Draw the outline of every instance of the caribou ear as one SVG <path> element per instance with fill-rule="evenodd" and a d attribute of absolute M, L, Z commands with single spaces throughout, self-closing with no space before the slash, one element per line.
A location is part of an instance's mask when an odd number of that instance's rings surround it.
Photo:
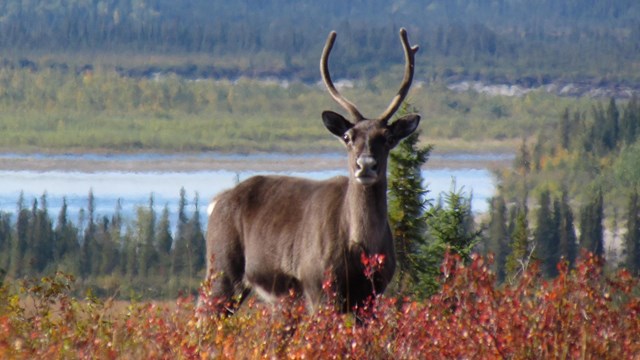
<path fill-rule="evenodd" d="M 403 139 L 408 136 L 416 130 L 419 124 L 420 120 L 420 115 L 415 114 L 412 114 L 401 117 L 388 126 L 391 134 L 390 138 L 392 147 L 396 145 Z"/>
<path fill-rule="evenodd" d="M 332 111 L 324 111 L 322 114 L 322 119 L 325 126 L 331 133 L 341 138 L 349 129 L 353 127 L 353 124 L 347 120 L 341 115 Z"/>

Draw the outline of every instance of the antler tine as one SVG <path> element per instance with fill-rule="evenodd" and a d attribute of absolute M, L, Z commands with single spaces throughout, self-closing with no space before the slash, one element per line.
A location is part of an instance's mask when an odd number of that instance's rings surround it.
<path fill-rule="evenodd" d="M 320 69 L 323 81 L 333 99 L 350 113 L 356 122 L 364 119 L 364 117 L 357 109 L 354 104 L 349 101 L 340 94 L 334 85 L 331 79 L 328 68 L 328 61 L 329 55 L 332 49 L 337 35 L 335 31 L 332 31 L 329 35 L 322 53 L 320 65 Z"/>
<path fill-rule="evenodd" d="M 380 117 L 379 121 L 386 123 L 401 105 L 407 95 L 412 82 L 414 72 L 415 54 L 419 49 L 418 45 L 411 47 L 408 38 L 406 28 L 400 28 L 400 35 L 405 54 L 405 61 L 406 63 L 404 76 L 401 87 L 397 94 L 392 100 L 391 104 L 389 106 Z"/>

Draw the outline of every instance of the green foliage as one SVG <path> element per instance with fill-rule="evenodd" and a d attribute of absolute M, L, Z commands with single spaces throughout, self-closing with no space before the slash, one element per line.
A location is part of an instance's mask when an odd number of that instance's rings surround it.
<path fill-rule="evenodd" d="M 89 289 L 99 297 L 114 296 L 128 298 L 136 296 L 158 298 L 174 296 L 181 292 L 194 292 L 204 274 L 204 238 L 196 195 L 193 214 L 188 214 L 186 194 L 183 188 L 180 221 L 176 235 L 177 242 L 174 247 L 172 230 L 166 205 L 158 222 L 152 193 L 147 206 L 138 208 L 133 219 L 123 219 L 120 202 L 116 203 L 116 210 L 111 218 L 103 217 L 94 220 L 95 197 L 89 192 L 86 216 L 82 210 L 78 224 L 68 220 L 66 200 L 64 200 L 55 224 L 51 220 L 47 210 L 46 195 L 41 196 L 40 202 L 34 200 L 31 210 L 24 208 L 22 197 L 18 205 L 19 217 L 13 222 L 10 214 L 0 211 L 0 268 L 12 280 L 28 277 L 45 276 L 61 271 L 81 278 L 82 289 Z M 180 271 L 172 272 L 172 264 L 179 261 L 181 265 Z"/>
<path fill-rule="evenodd" d="M 415 67 L 424 79 L 448 78 L 455 76 L 470 78 L 489 77 L 529 83 L 545 84 L 549 78 L 562 79 L 626 80 L 638 78 L 634 62 L 640 50 L 637 45 L 640 8 L 634 0 L 576 2 L 572 0 L 528 2 L 508 0 L 495 3 L 471 0 L 453 1 L 439 0 L 428 3 L 412 0 L 400 4 L 379 0 L 346 4 L 341 1 L 263 1 L 257 9 L 251 2 L 191 1 L 188 6 L 162 0 L 140 2 L 128 0 L 82 1 L 35 4 L 21 0 L 10 0 L 0 3 L 0 48 L 13 57 L 16 65 L 31 69 L 38 66 L 29 58 L 36 55 L 53 68 L 68 66 L 67 61 L 80 70 L 106 62 L 124 72 L 150 74 L 166 69 L 195 78 L 202 74 L 235 78 L 241 74 L 290 78 L 316 79 L 317 56 L 328 32 L 335 28 L 349 46 L 337 46 L 337 76 L 363 79 L 401 62 L 401 53 L 388 56 L 388 49 L 398 49 L 397 33 L 398 19 L 402 19 L 402 25 L 411 29 L 411 35 L 429 57 L 428 65 Z M 114 60 L 114 53 L 123 56 L 125 60 Z M 165 60 L 158 64 L 158 56 L 164 56 Z"/>
<path fill-rule="evenodd" d="M 626 225 L 627 230 L 624 239 L 624 260 L 622 265 L 632 273 L 637 276 L 640 275 L 640 203 L 638 189 L 634 188 L 629 199 L 629 204 L 627 210 L 627 221 Z"/>
<path fill-rule="evenodd" d="M 559 249 L 560 241 L 559 236 L 560 232 L 559 225 L 559 213 L 555 211 L 549 191 L 543 191 L 540 195 L 537 205 L 537 209 L 536 224 L 534 233 L 535 253 L 536 259 L 540 260 L 543 274 L 548 277 L 555 277 L 557 274 L 557 265 L 560 260 L 560 253 Z"/>
<path fill-rule="evenodd" d="M 426 240 L 420 247 L 415 257 L 420 269 L 416 286 L 421 296 L 429 296 L 435 293 L 441 285 L 441 270 L 440 265 L 445 258 L 445 254 L 452 254 L 468 261 L 471 257 L 472 252 L 480 239 L 481 230 L 476 231 L 471 206 L 471 197 L 466 195 L 463 188 L 457 190 L 454 180 L 450 191 L 441 195 L 437 203 L 427 210 L 425 214 L 427 226 Z"/>
<path fill-rule="evenodd" d="M 235 82 L 209 79 L 191 81 L 175 76 L 161 77 L 155 80 L 124 76 L 111 69 L 95 69 L 90 75 L 55 69 L 35 72 L 19 69 L 0 69 L 0 148 L 16 151 L 80 151 L 85 150 L 146 151 L 318 151 L 337 150 L 336 144 L 328 138 L 320 120 L 320 110 L 336 107 L 323 89 L 294 81 L 286 86 L 275 83 L 242 78 Z M 470 92 L 456 93 L 437 83 L 412 88 L 411 96 L 413 105 L 423 110 L 422 133 L 442 149 L 460 146 L 474 147 L 481 143 L 485 150 L 509 148 L 513 140 L 554 123 L 558 110 L 568 107 L 589 108 L 589 102 L 581 99 L 561 98 L 546 93 L 530 93 L 522 97 L 497 97 Z M 381 104 L 386 104 L 394 95 L 395 87 L 401 72 L 399 68 L 392 74 L 381 74 L 368 81 L 381 84 L 372 89 L 366 82 L 353 89 L 344 89 L 344 94 L 361 106 L 364 112 L 375 114 Z M 503 108 L 506 115 L 497 118 L 489 109 L 497 106 Z"/>
<path fill-rule="evenodd" d="M 529 238 L 530 233 L 527 216 L 528 212 L 525 201 L 514 208 L 510 215 L 510 223 L 511 235 L 510 252 L 506 259 L 505 266 L 505 271 L 507 280 L 512 283 L 520 275 L 527 271 L 531 259 L 532 249 Z"/>
<path fill-rule="evenodd" d="M 602 191 L 598 189 L 594 193 L 590 201 L 582 206 L 580 214 L 581 221 L 580 224 L 580 239 L 579 237 L 580 246 L 595 255 L 602 257 L 604 254 L 604 230 L 603 226 L 604 218 L 604 207 Z"/>
<path fill-rule="evenodd" d="M 429 241 L 435 246 L 445 248 L 450 252 L 459 256 L 466 261 L 470 260 L 470 256 L 479 239 L 480 231 L 475 229 L 474 220 L 471 205 L 471 196 L 467 196 L 463 188 L 457 189 L 453 179 L 450 191 L 441 195 L 437 203 L 427 212 L 428 236 Z"/>
<path fill-rule="evenodd" d="M 505 280 L 506 276 L 505 270 L 506 260 L 509 253 L 509 246 L 511 239 L 507 225 L 507 207 L 503 197 L 499 195 L 494 197 L 490 201 L 490 207 L 489 211 L 490 219 L 486 231 L 483 235 L 484 247 L 484 255 L 493 254 L 494 260 L 491 269 L 496 275 L 497 281 L 501 283 Z"/>
<path fill-rule="evenodd" d="M 575 231 L 574 218 L 573 212 L 569 203 L 568 192 L 564 189 L 563 189 L 560 200 L 554 201 L 554 216 L 558 229 L 559 249 L 561 261 L 566 261 L 569 268 L 573 268 L 576 262 L 578 254 L 578 243 Z"/>
<path fill-rule="evenodd" d="M 398 270 L 396 275 L 397 291 L 401 293 L 409 293 L 417 281 L 420 273 L 424 271 L 424 264 L 418 259 L 421 246 L 425 245 L 425 237 L 426 223 L 424 215 L 426 206 L 428 202 L 427 197 L 428 191 L 423 184 L 422 167 L 427 161 L 433 146 L 428 145 L 420 147 L 418 143 L 420 132 L 416 131 L 404 140 L 390 153 L 388 182 L 389 186 L 388 195 L 389 219 L 391 224 L 398 262 Z M 407 110 L 403 110 L 397 115 L 401 116 Z"/>

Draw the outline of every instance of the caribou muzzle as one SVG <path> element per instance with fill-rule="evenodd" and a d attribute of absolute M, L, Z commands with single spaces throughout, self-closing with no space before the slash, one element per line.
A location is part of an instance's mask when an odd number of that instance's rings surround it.
<path fill-rule="evenodd" d="M 357 182 L 363 185 L 370 185 L 376 182 L 378 175 L 378 166 L 377 162 L 373 156 L 367 155 L 362 155 L 357 158 L 356 163 L 356 170 L 354 175 Z"/>

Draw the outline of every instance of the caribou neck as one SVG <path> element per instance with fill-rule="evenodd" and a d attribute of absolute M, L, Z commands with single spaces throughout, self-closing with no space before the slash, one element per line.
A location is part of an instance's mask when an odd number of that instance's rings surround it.
<path fill-rule="evenodd" d="M 361 185 L 354 180 L 350 179 L 345 200 L 346 219 L 349 227 L 349 248 L 352 249 L 364 250 L 368 253 L 379 253 L 384 246 L 383 242 L 385 238 L 387 225 L 387 188 L 386 179 L 381 179 L 375 184 L 368 186 Z"/>

